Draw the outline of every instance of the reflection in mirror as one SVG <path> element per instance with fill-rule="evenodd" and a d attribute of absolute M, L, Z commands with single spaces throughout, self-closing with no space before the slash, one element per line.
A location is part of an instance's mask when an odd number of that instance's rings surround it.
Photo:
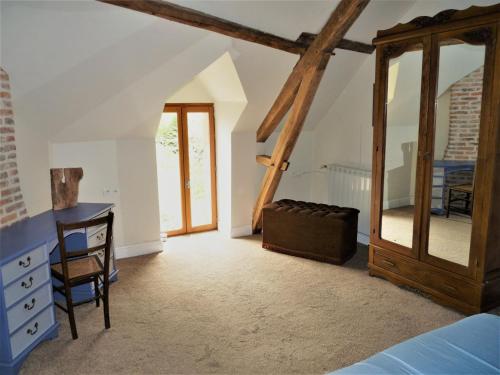
<path fill-rule="evenodd" d="M 413 236 L 415 186 L 417 158 L 421 86 L 422 65 L 423 55 L 421 45 L 389 61 L 388 82 L 387 88 L 386 131 L 383 196 L 383 209 L 381 223 L 381 238 L 411 248 Z"/>
<path fill-rule="evenodd" d="M 439 78 L 437 92 L 435 124 L 435 137 L 433 163 L 432 196 L 428 254 L 456 263 L 467 266 L 469 262 L 469 254 L 471 237 L 475 168 L 478 146 L 485 47 L 463 44 L 443 45 L 440 49 Z"/>

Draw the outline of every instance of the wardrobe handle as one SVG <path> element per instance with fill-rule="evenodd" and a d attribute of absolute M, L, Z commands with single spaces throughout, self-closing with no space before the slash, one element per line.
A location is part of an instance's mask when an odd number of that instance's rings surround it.
<path fill-rule="evenodd" d="M 457 290 L 457 288 L 448 284 L 444 283 L 442 284 L 446 289 L 456 292 Z"/>
<path fill-rule="evenodd" d="M 27 334 L 32 335 L 32 336 L 36 334 L 38 331 L 38 323 L 37 321 L 34 325 L 34 327 L 32 330 L 31 328 L 27 330 Z"/>
<path fill-rule="evenodd" d="M 27 289 L 31 288 L 33 284 L 33 279 L 34 281 L 33 277 L 30 277 L 29 280 L 29 285 L 27 282 L 23 281 L 21 284 L 21 286 L 25 288 L 26 289 Z"/>
<path fill-rule="evenodd" d="M 395 267 L 396 265 L 394 263 L 384 259 L 380 260 L 383 261 L 381 262 L 392 267 Z"/>
<path fill-rule="evenodd" d="M 32 310 L 34 308 L 36 301 L 36 300 L 34 297 L 31 301 L 31 305 L 30 306 L 27 302 L 24 306 L 25 309 L 28 310 Z"/>
<path fill-rule="evenodd" d="M 19 266 L 24 267 L 22 268 L 26 268 L 29 267 L 31 263 L 31 259 L 30 256 L 28 256 L 25 261 L 20 260 L 19 262 Z"/>

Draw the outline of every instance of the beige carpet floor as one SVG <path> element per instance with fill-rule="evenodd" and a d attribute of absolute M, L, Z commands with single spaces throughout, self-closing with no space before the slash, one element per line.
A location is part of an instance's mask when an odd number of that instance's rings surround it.
<path fill-rule="evenodd" d="M 262 250 L 258 237 L 242 239 L 223 239 L 217 232 L 169 239 L 163 253 L 118 261 L 121 279 L 111 287 L 111 330 L 104 331 L 102 310 L 88 305 L 77 308 L 76 316 L 80 339 L 71 341 L 67 316 L 57 312 L 61 327 L 59 338 L 40 345 L 29 357 L 22 369 L 21 374 L 292 374 L 320 374 L 354 363 L 403 340 L 461 319 L 461 314 L 441 306 L 413 292 L 399 288 L 386 281 L 367 276 L 367 250 L 361 246 L 357 255 L 343 267 L 325 264 Z"/>

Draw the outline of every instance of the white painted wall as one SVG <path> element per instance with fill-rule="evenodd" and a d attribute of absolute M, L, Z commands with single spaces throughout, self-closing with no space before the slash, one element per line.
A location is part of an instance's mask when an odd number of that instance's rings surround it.
<path fill-rule="evenodd" d="M 51 167 L 57 168 L 72 167 L 82 167 L 84 171 L 84 177 L 80 183 L 80 201 L 91 202 L 113 203 L 115 215 L 114 234 L 118 257 L 124 247 L 142 246 L 146 243 L 151 248 L 142 248 L 141 252 L 160 251 L 159 232 L 159 214 L 157 210 L 157 189 L 154 146 L 154 141 L 148 139 L 136 140 L 121 139 L 108 141 L 60 143 L 52 143 L 51 148 Z M 134 255 L 133 251 L 129 253 Z"/>
<path fill-rule="evenodd" d="M 218 219 L 218 230 L 227 236 L 231 235 L 233 226 L 232 219 L 232 207 L 233 203 L 238 206 L 240 202 L 231 200 L 233 183 L 238 184 L 232 180 L 232 164 L 238 165 L 239 159 L 234 160 L 233 149 L 231 139 L 231 134 L 247 104 L 247 100 L 232 59 L 229 53 L 225 53 L 214 62 L 196 76 L 188 83 L 167 99 L 167 103 L 214 103 L 216 150 L 217 205 Z"/>
<path fill-rule="evenodd" d="M 254 130 L 249 132 L 234 132 L 231 134 L 232 146 L 232 175 L 231 179 L 232 183 L 232 206 L 231 210 L 232 216 L 232 236 L 235 237 L 251 234 L 252 214 L 257 192 L 257 184 L 259 180 L 258 167 L 255 158 L 257 151 L 257 144 L 255 140 L 256 135 Z"/>
<path fill-rule="evenodd" d="M 83 202 L 108 203 L 116 204 L 114 209 L 115 215 L 114 229 L 115 245 L 120 246 L 124 245 L 123 232 L 123 225 L 120 207 L 120 197 L 118 171 L 117 164 L 116 141 L 101 141 L 97 142 L 89 142 L 55 143 L 51 144 L 50 168 L 59 168 L 82 167 L 84 171 L 84 175 L 79 186 L 79 200 Z"/>
<path fill-rule="evenodd" d="M 154 139 L 126 139 L 117 141 L 117 157 L 120 199 L 121 204 L 120 208 L 123 222 L 123 243 L 128 246 L 149 243 L 154 247 L 149 250 L 161 251 L 161 247 L 155 249 L 154 244 L 159 245 L 160 233 L 160 223 L 158 207 L 158 190 L 155 147 Z"/>

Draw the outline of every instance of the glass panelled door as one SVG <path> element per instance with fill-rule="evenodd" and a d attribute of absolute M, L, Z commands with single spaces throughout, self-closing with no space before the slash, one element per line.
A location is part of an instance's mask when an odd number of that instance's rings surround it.
<path fill-rule="evenodd" d="M 184 165 L 185 180 L 184 185 L 186 194 L 187 227 L 189 232 L 208 230 L 216 228 L 216 192 L 215 169 L 215 151 L 214 132 L 213 107 L 204 105 L 196 106 L 183 106 L 182 111 L 183 115 Z"/>
<path fill-rule="evenodd" d="M 160 203 L 161 230 L 170 236 L 217 229 L 215 162 L 215 135 L 213 105 L 209 104 L 180 104 L 178 105 L 166 105 L 162 118 L 157 137 L 157 157 Z"/>

